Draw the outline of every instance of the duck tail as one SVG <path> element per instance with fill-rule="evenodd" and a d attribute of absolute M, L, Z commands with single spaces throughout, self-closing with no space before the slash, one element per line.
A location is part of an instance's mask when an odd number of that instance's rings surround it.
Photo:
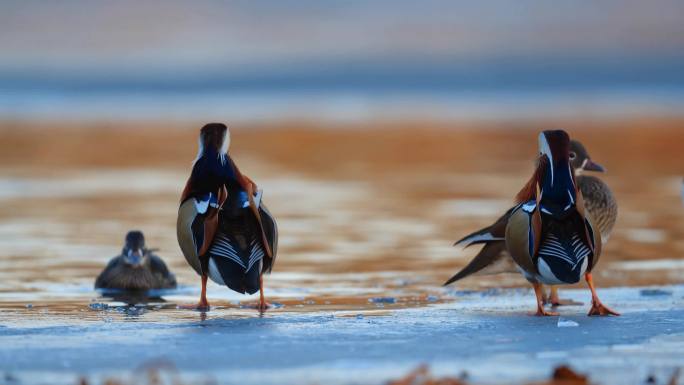
<path fill-rule="evenodd" d="M 495 263 L 499 259 L 502 252 L 505 251 L 505 243 L 502 241 L 487 243 L 477 255 L 473 259 L 470 263 L 444 283 L 443 286 L 446 286 L 452 283 L 479 272 Z"/>
<path fill-rule="evenodd" d="M 494 241 L 501 241 L 505 238 L 495 236 L 491 231 L 493 226 L 488 226 L 488 227 L 478 230 L 460 239 L 453 244 L 453 246 L 458 246 L 460 245 L 466 248 L 473 245 L 478 244 L 486 243 Z"/>
<path fill-rule="evenodd" d="M 461 245 L 465 248 L 477 244 L 487 244 L 493 242 L 505 241 L 505 231 L 510 214 L 519 206 L 515 206 L 509 210 L 495 221 L 493 224 L 482 229 L 476 231 L 462 238 L 454 243 L 454 246 Z"/>

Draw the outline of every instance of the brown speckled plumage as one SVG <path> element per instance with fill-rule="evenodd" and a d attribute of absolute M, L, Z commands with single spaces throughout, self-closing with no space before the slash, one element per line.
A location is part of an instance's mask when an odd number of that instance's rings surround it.
<path fill-rule="evenodd" d="M 99 289 L 143 290 L 162 289 L 176 288 L 176 281 L 175 277 L 168 269 L 162 260 L 155 255 L 149 255 L 141 265 L 137 266 L 133 266 L 126 264 L 122 255 L 119 255 L 111 260 L 107 266 L 97 278 L 94 286 Z"/>
<path fill-rule="evenodd" d="M 577 177 L 577 182 L 584 198 L 585 207 L 593 221 L 594 225 L 598 228 L 605 243 L 609 237 L 618 215 L 618 205 L 608 185 L 599 178 L 591 175 L 581 175 Z"/>

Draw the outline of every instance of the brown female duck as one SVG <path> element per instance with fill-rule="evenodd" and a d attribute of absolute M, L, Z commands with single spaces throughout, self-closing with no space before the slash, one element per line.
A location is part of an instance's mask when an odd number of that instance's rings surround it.
<path fill-rule="evenodd" d="M 161 258 L 153 254 L 153 250 L 146 248 L 144 234 L 139 231 L 131 231 L 126 234 L 124 246 L 120 255 L 114 257 L 96 279 L 95 284 L 95 289 L 112 289 L 132 291 L 147 291 L 157 289 L 170 289 L 176 287 L 176 278 L 169 270 Z"/>

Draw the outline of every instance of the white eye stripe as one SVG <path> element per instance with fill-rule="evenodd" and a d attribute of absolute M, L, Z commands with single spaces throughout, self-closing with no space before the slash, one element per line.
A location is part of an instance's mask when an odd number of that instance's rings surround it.
<path fill-rule="evenodd" d="M 540 133 L 539 138 L 539 146 L 540 154 L 545 155 L 548 159 L 548 166 L 550 170 L 551 178 L 551 187 L 554 183 L 554 162 L 553 155 L 548 142 L 545 137 L 544 133 Z"/>

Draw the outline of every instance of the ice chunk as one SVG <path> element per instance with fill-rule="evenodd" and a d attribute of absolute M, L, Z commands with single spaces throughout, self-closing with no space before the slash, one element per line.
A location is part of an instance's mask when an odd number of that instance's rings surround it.
<path fill-rule="evenodd" d="M 557 327 L 561 328 L 562 327 L 578 327 L 579 325 L 580 324 L 576 322 L 568 319 L 565 319 L 561 317 L 560 316 L 557 323 Z"/>

